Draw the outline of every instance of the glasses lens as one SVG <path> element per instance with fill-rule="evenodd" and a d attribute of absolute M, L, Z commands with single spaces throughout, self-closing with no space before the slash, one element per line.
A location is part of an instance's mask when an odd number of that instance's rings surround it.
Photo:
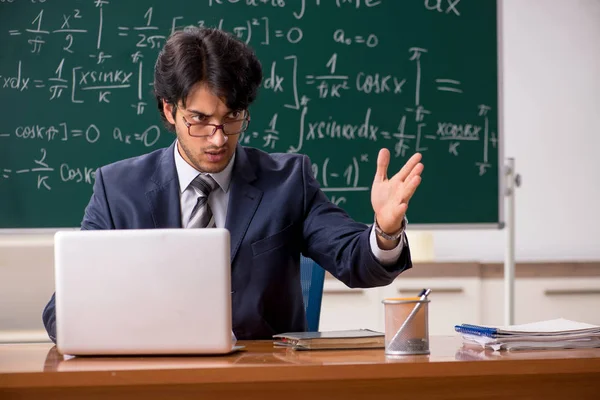
<path fill-rule="evenodd" d="M 189 133 L 191 136 L 202 137 L 206 136 L 210 136 L 214 128 L 213 126 L 203 124 L 199 123 L 200 124 L 192 124 L 189 128 Z"/>
<path fill-rule="evenodd" d="M 226 135 L 234 135 L 239 134 L 243 132 L 247 129 L 248 125 L 248 121 L 245 119 L 239 119 L 241 120 L 231 121 L 224 124 L 224 130 Z"/>

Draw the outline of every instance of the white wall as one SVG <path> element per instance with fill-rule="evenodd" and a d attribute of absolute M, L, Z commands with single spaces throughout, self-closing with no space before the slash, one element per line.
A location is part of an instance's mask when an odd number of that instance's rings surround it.
<path fill-rule="evenodd" d="M 49 340 L 43 329 L 41 317 L 43 308 L 54 291 L 53 244 L 52 237 L 48 235 L 2 235 L 0 239 L 0 342 Z"/>
<path fill-rule="evenodd" d="M 516 192 L 516 258 L 521 261 L 536 260 L 600 260 L 600 0 L 503 0 L 502 50 L 504 54 L 503 71 L 505 156 L 515 158 L 518 173 L 522 175 L 523 184 Z M 504 254 L 504 231 L 436 231 L 433 235 L 436 260 L 471 260 L 502 261 Z"/>
<path fill-rule="evenodd" d="M 517 260 L 600 260 L 600 0 L 503 0 L 503 54 L 505 155 L 516 159 L 518 171 L 523 177 L 523 185 L 517 192 L 516 208 L 517 224 Z M 41 310 L 53 290 L 51 236 L 0 235 L 0 330 L 9 325 L 14 329 L 41 328 Z M 504 252 L 504 231 L 433 231 L 435 259 L 440 260 L 465 260 L 502 261 Z M 11 319 L 13 315 L 21 315 L 19 322 Z"/>

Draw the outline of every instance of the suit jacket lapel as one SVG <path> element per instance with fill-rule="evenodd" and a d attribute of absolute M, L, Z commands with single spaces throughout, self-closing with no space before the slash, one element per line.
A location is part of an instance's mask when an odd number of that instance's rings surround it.
<path fill-rule="evenodd" d="M 235 163 L 232 174 L 232 179 L 225 227 L 229 230 L 231 239 L 231 264 L 233 262 L 251 221 L 262 198 L 263 191 L 249 184 L 257 178 L 254 172 L 254 166 L 250 163 L 242 146 L 238 144 Z"/>
<path fill-rule="evenodd" d="M 155 228 L 181 228 L 181 209 L 179 195 L 179 183 L 176 170 L 174 156 L 175 141 L 173 144 L 164 150 L 160 158 L 155 171 L 150 180 L 151 180 L 146 196 L 150 204 L 151 212 L 155 226 Z"/>

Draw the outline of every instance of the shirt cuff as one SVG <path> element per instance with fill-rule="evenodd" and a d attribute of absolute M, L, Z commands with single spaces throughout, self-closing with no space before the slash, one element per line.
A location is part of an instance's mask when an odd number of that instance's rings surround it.
<path fill-rule="evenodd" d="M 374 228 L 372 225 L 370 236 L 370 244 L 371 250 L 375 258 L 382 264 L 386 265 L 390 265 L 396 263 L 400 257 L 405 244 L 405 232 L 401 236 L 398 245 L 394 248 L 390 250 L 384 250 L 379 247 L 377 243 L 376 233 Z"/>

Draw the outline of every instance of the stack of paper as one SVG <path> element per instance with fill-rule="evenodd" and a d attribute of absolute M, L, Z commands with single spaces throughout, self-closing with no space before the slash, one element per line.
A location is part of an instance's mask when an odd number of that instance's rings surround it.
<path fill-rule="evenodd" d="M 380 348 L 384 348 L 384 334 L 382 333 L 366 329 L 358 330 L 331 331 L 325 332 L 295 332 L 279 334 L 273 336 L 275 345 L 278 346 L 290 347 L 297 350 L 336 349 L 351 349 Z"/>
<path fill-rule="evenodd" d="M 496 350 L 521 350 L 544 349 L 567 349 L 600 347 L 600 326 L 577 322 L 560 318 L 552 320 L 541 321 L 527 324 L 498 327 L 463 324 L 455 326 L 455 330 L 462 335 L 464 344 L 479 346 Z"/>

